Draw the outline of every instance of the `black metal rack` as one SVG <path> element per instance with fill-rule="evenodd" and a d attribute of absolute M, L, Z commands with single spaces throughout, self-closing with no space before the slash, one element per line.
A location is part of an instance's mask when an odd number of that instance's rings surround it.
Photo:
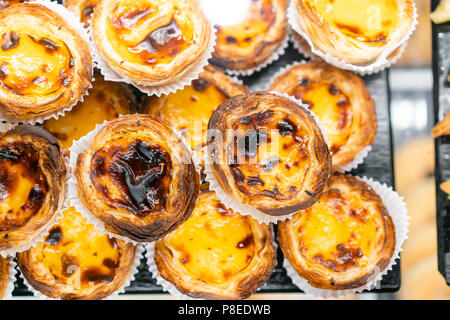
<path fill-rule="evenodd" d="M 439 188 L 441 183 L 450 179 L 450 136 L 440 137 L 435 141 L 435 159 L 436 165 L 435 169 L 436 185 L 437 224 L 438 248 L 438 269 L 445 279 L 447 284 L 450 286 L 450 200 L 448 195 Z M 433 68 L 434 84 L 433 88 L 434 110 L 435 122 L 442 120 L 443 116 L 450 111 L 450 86 L 447 80 L 450 70 L 450 23 L 437 25 L 433 24 L 432 28 L 433 46 Z M 435 8 L 439 1 L 433 0 L 432 7 Z"/>
<path fill-rule="evenodd" d="M 375 179 L 390 186 L 394 186 L 392 139 L 390 119 L 390 92 L 388 78 L 388 70 L 377 74 L 364 77 L 367 86 L 376 104 L 378 125 L 378 129 L 377 136 L 372 149 L 365 161 L 359 168 L 352 173 L 359 176 L 367 176 Z M 249 77 L 241 77 L 244 83 L 254 90 L 266 87 L 273 76 L 283 67 L 296 61 L 300 61 L 305 59 L 290 45 L 283 56 L 273 64 Z M 291 282 L 282 266 L 283 257 L 280 249 L 278 255 L 278 264 L 273 274 L 267 283 L 259 292 L 264 293 L 277 293 L 300 292 Z M 136 276 L 136 280 L 126 289 L 126 293 L 131 294 L 142 293 L 140 294 L 157 293 L 163 293 L 161 287 L 157 285 L 151 274 L 148 270 L 145 259 L 143 259 L 139 268 L 139 272 Z M 392 292 L 397 291 L 400 287 L 400 265 L 398 261 L 391 271 L 383 278 L 380 284 L 373 292 Z M 16 284 L 14 295 L 30 295 L 20 279 Z"/>

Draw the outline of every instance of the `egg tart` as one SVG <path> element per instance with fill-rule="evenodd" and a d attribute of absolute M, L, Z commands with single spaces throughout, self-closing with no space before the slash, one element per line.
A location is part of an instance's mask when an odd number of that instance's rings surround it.
<path fill-rule="evenodd" d="M 200 75 L 198 79 L 192 81 L 192 84 L 177 92 L 159 97 L 155 96 L 150 96 L 144 108 L 144 112 L 166 121 L 171 124 L 174 130 L 183 137 L 192 150 L 196 150 L 196 155 L 198 159 L 203 159 L 201 150 L 206 144 L 208 122 L 214 110 L 221 104 L 231 97 L 248 92 L 248 88 L 244 85 L 237 83 L 218 69 L 212 66 L 208 65 Z"/>
<path fill-rule="evenodd" d="M 278 235 L 279 243 L 285 257 L 296 271 L 314 288 L 334 290 L 340 290 L 356 288 L 363 286 L 386 268 L 392 258 L 396 241 L 393 223 L 389 214 L 380 197 L 367 183 L 353 176 L 336 173 L 329 180 L 321 198 L 311 207 L 294 215 L 292 220 L 278 223 Z"/>
<path fill-rule="evenodd" d="M 88 96 L 84 98 L 84 102 L 79 102 L 73 109 L 57 119 L 49 119 L 44 122 L 43 127 L 55 136 L 65 150 L 71 147 L 73 140 L 77 140 L 94 129 L 97 124 L 101 124 L 106 120 L 112 120 L 123 114 L 128 114 L 135 111 L 135 98 L 128 86 L 122 83 L 104 81 L 103 77 L 96 75 L 93 87 L 90 91 Z"/>
<path fill-rule="evenodd" d="M 281 75 L 274 79 L 270 90 L 288 94 L 300 100 L 305 104 L 317 115 L 324 126 L 332 154 L 333 169 L 337 170 L 342 166 L 354 160 L 358 153 L 372 144 L 376 136 L 377 126 L 375 106 L 362 78 L 350 72 L 338 69 L 321 61 L 313 61 L 291 67 Z"/>
<path fill-rule="evenodd" d="M 213 55 L 212 62 L 224 68 L 234 70 L 243 70 L 252 69 L 269 61 L 272 55 L 278 50 L 285 40 L 288 35 L 289 29 L 286 16 L 286 9 L 288 4 L 288 0 L 252 0 L 249 4 L 248 14 L 245 19 L 237 24 L 232 25 L 216 26 L 217 30 L 217 37 L 215 49 Z"/>
<path fill-rule="evenodd" d="M 85 218 L 72 207 L 63 212 L 63 216 L 51 230 L 44 240 L 27 251 L 17 254 L 17 259 L 20 270 L 26 281 L 36 290 L 48 297 L 69 300 L 95 300 L 105 298 L 121 288 L 132 275 L 136 251 L 136 247 L 121 240 L 112 238 L 95 228 L 94 224 L 89 224 Z"/>
<path fill-rule="evenodd" d="M 143 86 L 158 86 L 170 84 L 180 79 L 195 67 L 203 55 L 207 53 L 211 37 L 211 26 L 204 16 L 197 0 L 144 0 L 140 1 L 128 0 L 104 0 L 97 5 L 91 20 L 93 38 L 101 56 L 116 73 L 131 80 L 135 84 Z"/>
<path fill-rule="evenodd" d="M 0 300 L 4 299 L 6 294 L 7 288 L 9 282 L 9 278 L 10 264 L 9 259 L 4 257 L 0 256 Z"/>
<path fill-rule="evenodd" d="M 92 74 L 92 63 L 88 45 L 72 27 L 68 25 L 64 19 L 55 12 L 40 4 L 25 3 L 9 7 L 0 12 L 0 33 L 2 37 L 0 51 L 0 110 L 8 115 L 21 120 L 51 115 L 67 109 L 85 94 L 90 85 Z"/>
<path fill-rule="evenodd" d="M 8 132 L 0 134 L 0 254 L 5 254 L 22 250 L 44 232 L 54 220 L 64 201 L 66 188 L 65 183 L 66 170 L 59 143 L 54 137 L 42 128 L 31 126 L 18 126 Z"/>
<path fill-rule="evenodd" d="M 169 232 L 188 218 L 194 206 L 199 188 L 199 183 L 189 150 L 165 122 L 147 115 L 129 115 L 109 122 L 99 131 L 88 149 L 78 155 L 74 174 L 77 180 L 79 197 L 86 208 L 97 218 L 103 221 L 108 230 L 138 242 L 147 242 L 157 240 Z"/>
<path fill-rule="evenodd" d="M 65 0 L 64 4 L 70 11 L 74 13 L 76 17 L 78 17 L 85 27 L 88 27 L 90 24 L 91 15 L 93 14 L 95 8 L 100 1 L 101 0 Z"/>
<path fill-rule="evenodd" d="M 154 258 L 160 276 L 170 282 L 181 292 L 194 298 L 217 299 L 242 299 L 251 295 L 268 280 L 276 264 L 276 250 L 273 244 L 271 225 L 260 224 L 254 219 L 248 216 L 243 216 L 225 208 L 213 191 L 209 191 L 206 183 L 202 189 L 190 218 L 182 225 L 162 239 L 155 243 Z"/>
<path fill-rule="evenodd" d="M 402 44 L 411 32 L 415 22 L 415 10 L 413 0 L 370 0 L 366 1 L 354 0 L 295 0 L 295 16 L 300 28 L 311 41 L 317 50 L 350 64 L 362 66 L 371 64 L 381 57 L 385 59 L 393 51 Z"/>
<path fill-rule="evenodd" d="M 212 174 L 224 193 L 243 204 L 272 216 L 287 215 L 310 206 L 319 199 L 323 188 L 331 172 L 331 157 L 325 140 L 315 120 L 309 111 L 290 99 L 279 95 L 265 92 L 257 92 L 252 94 L 235 96 L 219 106 L 210 119 L 208 129 L 208 159 Z"/>

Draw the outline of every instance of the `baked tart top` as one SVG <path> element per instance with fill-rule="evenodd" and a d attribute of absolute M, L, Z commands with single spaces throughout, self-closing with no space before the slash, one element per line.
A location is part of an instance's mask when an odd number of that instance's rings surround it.
<path fill-rule="evenodd" d="M 192 84 L 177 92 L 159 97 L 155 96 L 151 96 L 144 108 L 145 112 L 161 119 L 171 124 L 174 130 L 183 137 L 188 145 L 198 153 L 198 159 L 202 159 L 202 153 L 200 149 L 206 146 L 208 122 L 214 110 L 221 104 L 231 97 L 248 92 L 248 88 L 241 84 L 235 82 L 220 70 L 212 66 L 208 65 L 198 79 L 192 81 Z"/>
<path fill-rule="evenodd" d="M 308 36 L 318 50 L 331 55 L 350 64 L 363 65 L 374 63 L 381 55 L 389 55 L 394 49 L 402 44 L 402 39 L 407 36 L 414 24 L 414 0 L 370 0 L 366 1 L 352 0 L 295 0 L 299 23 L 302 29 Z"/>
<path fill-rule="evenodd" d="M 3 258 L 5 257 L 0 256 L 0 300 L 4 298 L 7 287 L 9 280 L 9 275 L 10 263 L 8 258 Z"/>
<path fill-rule="evenodd" d="M 106 120 L 112 120 L 123 114 L 128 114 L 134 111 L 135 98 L 131 90 L 125 84 L 114 82 L 107 82 L 101 76 L 97 75 L 93 84 L 93 88 L 89 90 L 89 95 L 85 97 L 83 102 L 79 102 L 73 109 L 57 119 L 49 119 L 44 122 L 43 127 L 55 136 L 61 144 L 64 149 L 71 148 L 73 140 L 77 140 L 94 129 L 97 124 L 101 124 Z"/>
<path fill-rule="evenodd" d="M 64 3 L 65 6 L 78 17 L 85 27 L 89 27 L 90 23 L 90 20 L 95 8 L 100 1 L 101 0 L 66 0 Z"/>
<path fill-rule="evenodd" d="M 394 252 L 395 240 L 394 226 L 387 210 L 378 194 L 365 182 L 355 177 L 336 173 L 329 180 L 321 198 L 311 207 L 296 214 L 291 221 L 281 222 L 278 226 L 278 237 L 280 246 L 285 256 L 299 275 L 307 280 L 311 286 L 322 289 L 341 290 L 361 287 L 371 280 L 380 272 L 386 268 Z"/>
<path fill-rule="evenodd" d="M 219 299 L 242 299 L 249 296 L 265 283 L 270 276 L 276 264 L 276 254 L 270 225 L 260 224 L 250 216 L 242 216 L 226 208 L 216 196 L 214 192 L 207 190 L 207 185 L 202 189 L 190 218 L 182 225 L 162 239 L 155 243 L 155 261 L 161 276 L 175 285 L 177 289 L 183 293 L 196 298 Z"/>
<path fill-rule="evenodd" d="M 249 4 L 249 10 L 245 19 L 237 24 L 232 25 L 216 26 L 217 30 L 217 39 L 212 61 L 216 64 L 228 69 L 233 69 L 242 70 L 254 68 L 268 60 L 271 56 L 280 46 L 287 36 L 289 29 L 286 16 L 286 9 L 288 4 L 288 0 L 252 0 Z"/>
<path fill-rule="evenodd" d="M 145 0 L 137 2 L 133 0 L 106 0 L 100 2 L 97 6 L 91 21 L 94 41 L 102 57 L 114 71 L 133 80 L 137 84 L 157 86 L 171 83 L 179 79 L 191 69 L 207 51 L 211 36 L 211 27 L 201 11 L 200 6 L 197 0 Z"/>
<path fill-rule="evenodd" d="M 208 152 L 209 165 L 215 178 L 225 193 L 244 204 L 270 215 L 278 216 L 290 214 L 300 209 L 304 209 L 310 206 L 318 199 L 331 171 L 331 157 L 325 140 L 313 116 L 305 109 L 289 98 L 266 92 L 259 92 L 251 94 L 237 96 L 228 100 L 217 108 L 209 121 Z"/>
<path fill-rule="evenodd" d="M 132 244 L 128 244 L 123 241 L 109 237 L 87 221 L 81 214 L 72 207 L 63 212 L 63 217 L 59 220 L 57 225 L 53 226 L 44 240 L 28 250 L 17 255 L 18 262 L 21 272 L 31 286 L 45 295 L 52 298 L 71 299 L 101 299 L 107 297 L 124 285 L 131 274 L 135 259 L 136 248 Z"/>
<path fill-rule="evenodd" d="M 55 12 L 40 4 L 25 3 L 9 7 L 0 12 L 0 33 L 1 37 L 0 56 L 0 102 L 2 106 L 2 111 L 19 119 L 26 119 L 53 114 L 64 109 L 73 104 L 85 94 L 90 84 L 92 76 L 92 62 L 87 43 Z"/>
<path fill-rule="evenodd" d="M 78 155 L 74 173 L 78 183 L 78 193 L 86 208 L 98 218 L 104 222 L 108 229 L 120 235 L 128 237 L 135 241 L 147 242 L 157 240 L 187 219 L 194 205 L 199 186 L 198 178 L 188 150 L 178 137 L 165 122 L 147 115 L 129 115 L 109 122 L 97 133 L 89 149 Z"/>
<path fill-rule="evenodd" d="M 0 253 L 20 249 L 41 234 L 54 220 L 58 211 L 61 207 L 65 196 L 65 177 L 66 171 L 60 147 L 56 139 L 43 129 L 29 126 L 19 126 L 9 131 L 0 135 Z"/>
<path fill-rule="evenodd" d="M 271 85 L 270 90 L 286 93 L 300 100 L 310 108 L 319 118 L 325 129 L 327 137 L 330 143 L 330 150 L 332 154 L 333 169 L 336 170 L 340 167 L 351 162 L 360 151 L 372 144 L 375 138 L 377 129 L 376 114 L 374 102 L 366 88 L 364 81 L 358 76 L 350 72 L 341 70 L 320 61 L 313 61 L 294 66 L 275 79 Z"/>

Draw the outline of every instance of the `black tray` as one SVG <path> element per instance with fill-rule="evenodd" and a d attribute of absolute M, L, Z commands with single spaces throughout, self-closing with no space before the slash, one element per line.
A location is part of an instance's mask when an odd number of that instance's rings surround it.
<path fill-rule="evenodd" d="M 435 156 L 436 165 L 435 169 L 436 185 L 437 224 L 438 248 L 438 269 L 445 279 L 447 284 L 450 286 L 450 201 L 447 194 L 438 188 L 441 183 L 450 179 L 450 136 L 440 137 L 435 141 Z M 447 81 L 447 76 L 450 71 L 450 23 L 433 25 L 432 29 L 433 33 L 433 64 L 434 86 L 433 90 L 435 122 L 442 120 L 445 114 L 450 111 L 450 87 Z M 432 5 L 434 9 L 439 1 L 433 0 Z"/>
<path fill-rule="evenodd" d="M 388 72 L 387 71 L 365 77 L 366 84 L 376 103 L 378 126 L 378 131 L 372 152 L 370 152 L 364 163 L 352 173 L 356 175 L 371 177 L 390 186 L 394 185 L 393 163 L 390 118 L 390 94 L 388 80 Z M 294 48 L 290 46 L 282 57 L 277 61 L 267 68 L 249 77 L 241 77 L 245 84 L 249 85 L 251 89 L 256 90 L 266 87 L 272 77 L 281 68 L 293 62 L 302 60 L 303 58 Z M 279 249 L 278 258 L 278 264 L 273 274 L 267 283 L 259 292 L 264 293 L 275 293 L 300 292 L 291 282 L 282 266 L 283 255 Z M 146 263 L 146 259 L 143 259 L 136 278 L 126 290 L 126 293 L 130 294 L 143 293 L 163 293 L 161 287 L 156 284 L 149 271 Z M 397 291 L 400 287 L 400 267 L 399 261 L 388 274 L 384 276 L 380 284 L 372 291 L 379 292 L 392 292 Z M 16 284 L 14 295 L 30 295 L 20 279 Z"/>

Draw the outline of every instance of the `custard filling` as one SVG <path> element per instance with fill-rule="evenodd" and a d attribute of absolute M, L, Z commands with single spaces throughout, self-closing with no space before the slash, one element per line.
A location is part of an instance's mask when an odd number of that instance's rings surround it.
<path fill-rule="evenodd" d="M 377 205 L 363 202 L 360 194 L 356 190 L 352 193 L 341 191 L 338 184 L 334 184 L 326 190 L 320 200 L 302 213 L 302 217 L 294 224 L 294 234 L 296 235 L 300 253 L 309 264 L 318 265 L 334 272 L 345 272 L 353 268 L 362 268 L 366 266 L 371 256 L 376 252 L 380 245 L 383 246 L 383 239 L 377 239 L 377 232 L 384 227 L 377 218 L 378 210 Z"/>
<path fill-rule="evenodd" d="M 363 42 L 372 44 L 374 46 L 385 45 L 389 36 L 395 29 L 399 18 L 398 5 L 396 0 L 303 0 L 305 8 L 313 14 L 318 16 L 321 22 L 324 21 L 347 37 Z"/>
<path fill-rule="evenodd" d="M 18 95 L 43 96 L 57 93 L 70 85 L 73 78 L 74 61 L 70 51 L 64 42 L 47 33 L 48 31 L 42 30 L 42 33 L 36 33 L 43 27 L 39 27 L 35 30 L 33 26 L 27 25 L 26 16 L 16 21 L 9 31 L 4 32 L 1 36 L 0 59 L 0 82 L 3 87 Z"/>
<path fill-rule="evenodd" d="M 149 143 L 136 139 L 132 141 L 118 138 L 96 151 L 92 158 L 91 163 L 90 177 L 97 191 L 109 206 L 114 208 L 121 207 L 140 217 L 144 217 L 152 213 L 157 213 L 165 210 L 167 198 L 171 181 L 172 165 L 170 155 L 166 149 L 160 145 Z"/>
<path fill-rule="evenodd" d="M 249 5 L 249 11 L 247 17 L 239 24 L 228 26 L 218 26 L 217 38 L 217 42 L 219 45 L 230 46 L 235 46 L 241 48 L 248 48 L 251 46 L 256 47 L 264 38 L 266 34 L 276 19 L 276 13 L 271 0 L 252 0 Z"/>
<path fill-rule="evenodd" d="M 327 137 L 330 143 L 330 150 L 334 155 L 340 151 L 347 143 L 352 133 L 353 113 L 351 101 L 347 95 L 335 85 L 320 80 L 316 81 L 302 78 L 296 86 L 287 92 L 290 95 L 302 100 L 319 118 L 325 129 Z"/>
<path fill-rule="evenodd" d="M 106 29 L 106 36 L 122 59 L 134 63 L 152 66 L 158 64 L 168 64 L 172 62 L 175 57 L 189 47 L 194 44 L 193 37 L 193 26 L 194 22 L 189 13 L 178 8 L 178 1 L 174 0 L 170 1 L 155 0 L 149 1 L 143 1 L 123 0 L 118 4 L 110 15 Z"/>
<path fill-rule="evenodd" d="M 111 89 L 95 85 L 83 102 L 78 103 L 73 109 L 57 119 L 52 118 L 44 122 L 44 128 L 55 136 L 61 144 L 64 149 L 68 149 L 72 146 L 72 142 L 79 139 L 91 131 L 95 129 L 96 125 L 102 123 L 106 120 L 112 120 L 116 118 L 121 114 L 126 114 L 130 111 L 125 107 L 126 103 L 120 103 L 120 97 L 115 97 L 117 91 L 110 92 L 116 88 L 114 84 L 110 84 Z"/>
<path fill-rule="evenodd" d="M 41 209 L 48 191 L 48 185 L 39 163 L 39 152 L 35 150 L 31 144 L 23 143 L 12 143 L 0 146 L 0 231 L 7 231 L 16 229 L 22 226 Z"/>
<path fill-rule="evenodd" d="M 120 252 L 114 239 L 96 229 L 93 224 L 88 224 L 86 219 L 72 207 L 63 212 L 63 217 L 58 222 L 50 231 L 44 242 L 39 243 L 36 250 L 39 252 L 38 259 L 43 264 L 58 283 L 68 284 L 78 289 L 90 287 L 94 284 L 105 283 L 110 283 L 115 277 L 116 270 L 119 266 Z"/>
<path fill-rule="evenodd" d="M 251 226 L 247 218 L 225 208 L 211 192 L 200 194 L 195 208 L 187 221 L 168 235 L 162 241 L 170 250 L 175 260 L 192 276 L 201 281 L 211 284 L 221 284 L 226 282 L 232 277 L 248 267 L 255 253 L 255 245 Z"/>
<path fill-rule="evenodd" d="M 279 200 L 291 199 L 295 197 L 301 189 L 306 175 L 311 165 L 308 149 L 309 135 L 298 119 L 287 113 L 266 108 L 267 109 L 242 118 L 235 122 L 232 126 L 235 133 L 231 147 L 233 151 L 231 162 L 229 166 L 236 185 L 241 192 L 247 195 L 260 195 Z"/>

